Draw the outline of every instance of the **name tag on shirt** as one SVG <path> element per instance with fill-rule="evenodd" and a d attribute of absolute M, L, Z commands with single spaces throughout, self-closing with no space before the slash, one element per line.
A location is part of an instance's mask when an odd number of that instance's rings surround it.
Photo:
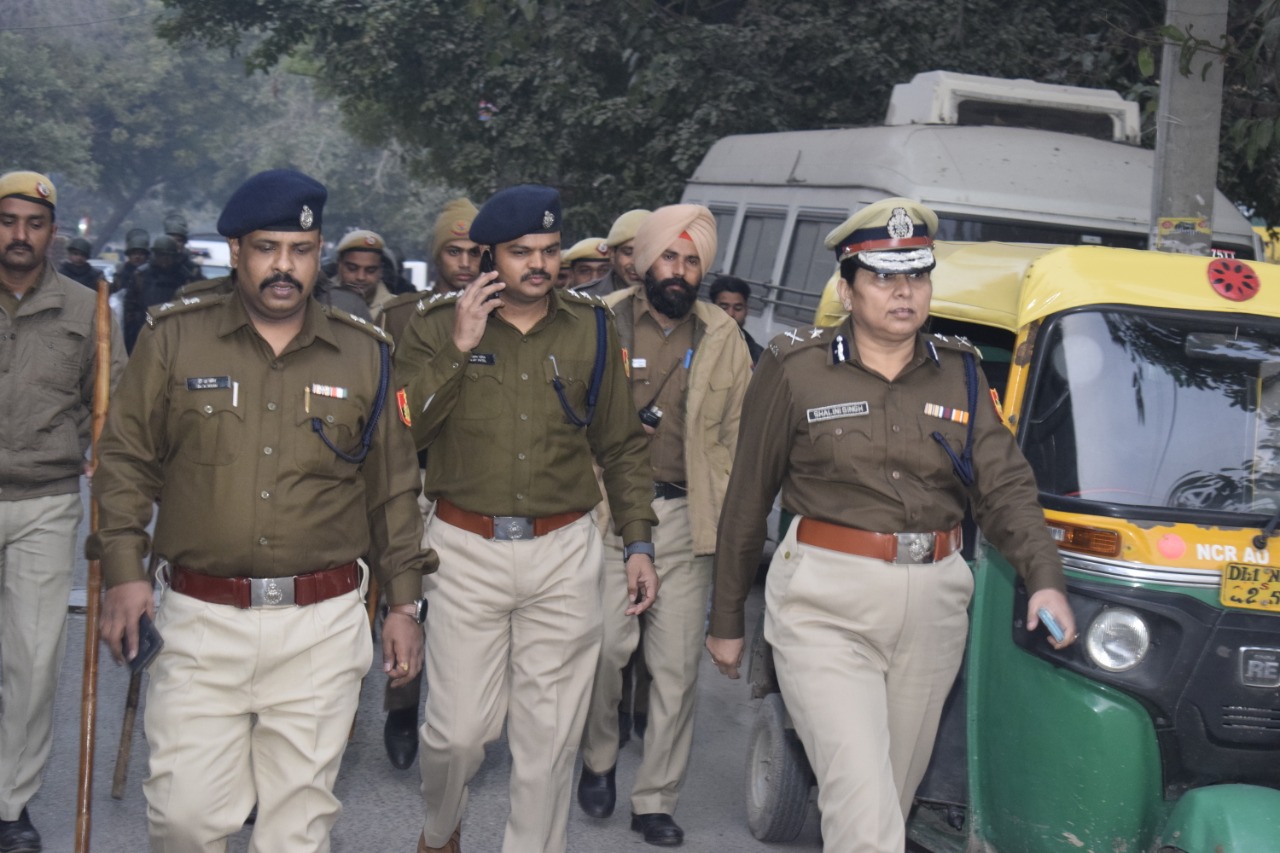
<path fill-rule="evenodd" d="M 631 359 L 631 367 L 634 369 L 643 369 L 647 368 L 647 359 L 636 357 Z"/>
<path fill-rule="evenodd" d="M 806 410 L 807 422 L 812 423 L 844 418 L 869 415 L 869 403 L 864 401 L 839 404 Z"/>
<path fill-rule="evenodd" d="M 231 387 L 231 377 L 227 376 L 216 376 L 212 377 L 188 377 L 186 380 L 186 386 L 189 391 L 223 389 L 227 389 Z"/>
<path fill-rule="evenodd" d="M 492 366 L 496 364 L 496 358 L 495 354 L 489 353 L 471 353 L 467 361 L 471 364 L 479 364 Z"/>

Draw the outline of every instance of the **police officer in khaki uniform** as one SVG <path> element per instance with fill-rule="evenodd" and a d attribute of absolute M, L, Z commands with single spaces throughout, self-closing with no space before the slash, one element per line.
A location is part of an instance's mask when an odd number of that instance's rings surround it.
<path fill-rule="evenodd" d="M 701 655 L 717 525 L 737 442 L 741 406 L 751 372 L 750 358 L 736 323 L 721 310 L 697 298 L 705 267 L 716 257 L 716 230 L 713 215 L 704 206 L 683 204 L 659 208 L 644 221 L 634 239 L 636 269 L 644 275 L 644 284 L 611 295 L 604 300 L 615 310 L 619 338 L 630 359 L 631 398 L 648 435 L 654 495 L 656 564 L 664 593 L 643 616 L 644 661 L 652 675 L 649 720 L 644 736 L 644 755 L 631 792 L 632 827 L 653 845 L 680 845 L 684 833 L 672 818 L 687 769 L 692 744 L 697 671 Z M 621 542 L 606 536 L 604 635 L 583 746 L 583 768 L 578 790 L 579 804 L 591 817 L 607 818 L 615 807 L 615 772 L 619 746 L 619 705 L 623 684 L 622 668 L 642 640 L 638 621 L 623 615 L 628 602 L 621 580 Z"/>
<path fill-rule="evenodd" d="M 658 590 L 650 531 L 654 518 L 645 440 L 628 392 L 616 331 L 599 301 L 552 288 L 560 264 L 560 195 L 552 188 L 524 185 L 500 191 L 485 204 L 472 223 L 470 237 L 490 251 L 495 271 L 479 275 L 458 296 L 433 296 L 406 328 L 396 361 L 397 406 L 420 448 L 427 449 L 426 493 L 437 505 L 426 536 L 446 567 L 425 584 L 432 612 L 427 623 L 427 698 L 420 759 L 427 819 L 418 849 L 458 851 L 468 785 L 506 719 L 512 762 L 509 817 L 502 850 L 506 853 L 554 853 L 565 849 L 572 770 L 600 645 L 601 540 L 589 512 L 601 499 L 591 460 L 598 460 L 618 530 L 628 552 L 625 570 L 632 616 L 650 607 Z"/>
<path fill-rule="evenodd" d="M 365 302 L 372 316 L 376 316 L 394 297 L 383 280 L 383 253 L 386 246 L 382 236 L 368 230 L 354 230 L 344 235 L 337 248 L 337 266 L 335 279 L 338 285 L 359 295 Z"/>
<path fill-rule="evenodd" d="M 607 275 L 610 270 L 610 250 L 603 237 L 588 237 L 575 243 L 562 255 L 562 262 L 568 264 L 570 272 L 569 288 L 577 289 Z"/>
<path fill-rule="evenodd" d="M 594 281 L 573 287 L 580 292 L 601 297 L 642 283 L 643 277 L 636 269 L 633 261 L 634 249 L 633 241 L 637 230 L 650 213 L 648 209 L 632 209 L 620 215 L 614 222 L 604 242 L 608 249 L 611 268 Z"/>
<path fill-rule="evenodd" d="M 708 647 L 719 670 L 735 678 L 743 650 L 743 607 L 763 546 L 765 518 L 780 487 L 783 507 L 798 516 L 775 552 L 766 587 L 765 636 L 772 645 L 780 688 L 818 781 L 825 849 L 902 853 L 904 820 L 928 763 L 942 707 L 963 656 L 973 578 L 960 553 L 960 523 L 968 502 L 982 530 L 1024 578 L 1031 594 L 1026 617 L 1030 629 L 1038 627 L 1037 609 L 1047 607 L 1073 642 L 1075 629 L 1056 547 L 1047 533 L 1032 472 L 996 411 L 968 342 L 922 334 L 931 296 L 933 212 L 908 199 L 888 199 L 864 208 L 827 236 L 841 266 L 840 297 L 851 316 L 836 328 L 803 327 L 778 336 L 765 349 L 748 390 L 734 470 L 720 524 Z"/>
<path fill-rule="evenodd" d="M 146 793 L 153 851 L 223 851 L 226 837 L 240 828 L 256 800 L 260 807 L 249 850 L 274 853 L 329 850 L 328 833 L 341 808 L 331 791 L 372 654 L 362 595 L 365 579 L 358 559 L 368 554 L 393 609 L 383 626 L 383 667 L 397 683 L 410 680 L 421 666 L 421 577 L 437 565 L 434 555 L 421 549 L 421 518 L 415 501 L 418 481 L 409 432 L 383 404 L 390 395 L 388 341 L 367 322 L 321 305 L 310 296 L 318 270 L 325 188 L 304 174 L 277 169 L 253 176 L 233 194 L 218 223 L 230 245 L 236 285 L 232 294 L 194 297 L 159 311 L 142 335 L 111 408 L 93 488 L 102 510 L 100 529 L 86 549 L 102 563 L 108 589 L 100 633 L 117 661 L 136 655 L 140 617 L 155 610 L 143 559 L 150 547 L 168 562 L 156 625 L 165 644 L 152 666 L 144 721 L 150 756 Z M 158 499 L 154 541 L 144 532 Z"/>
<path fill-rule="evenodd" d="M 0 175 L 0 478 L 0 852 L 40 851 L 41 839 L 27 808 L 41 786 L 41 775 L 52 745 L 54 695 L 65 650 L 67 604 L 73 581 L 78 526 L 82 516 L 81 477 L 89 442 L 97 360 L 94 293 L 56 272 L 46 253 L 57 232 L 55 187 L 47 176 L 27 170 Z M 119 326 L 111 324 L 111 377 L 118 380 L 126 359 Z"/>

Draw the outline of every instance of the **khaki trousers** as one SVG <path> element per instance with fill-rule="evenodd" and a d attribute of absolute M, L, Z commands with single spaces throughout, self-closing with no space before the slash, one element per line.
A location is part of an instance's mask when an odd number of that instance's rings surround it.
<path fill-rule="evenodd" d="M 600 648 L 599 578 L 602 555 L 600 538 L 589 515 L 545 536 L 519 542 L 489 541 L 435 518 L 427 529 L 428 546 L 436 548 L 441 568 L 424 580 L 429 609 L 426 633 L 427 698 L 424 723 L 420 729 L 420 762 L 426 816 L 424 836 L 428 846 L 442 847 L 463 817 L 470 781 L 484 761 L 485 746 L 499 738 L 505 717 L 512 764 L 509 787 L 510 809 L 502 850 L 506 853 L 554 853 L 565 849 L 573 765 L 586 714 L 586 703 Z"/>
<path fill-rule="evenodd" d="M 660 592 L 653 606 L 639 618 L 644 619 L 644 660 L 651 674 L 649 721 L 644 738 L 642 763 L 637 771 L 631 797 L 632 812 L 673 814 L 686 775 L 692 743 L 697 674 L 705 633 L 707 605 L 712 573 L 711 556 L 694 557 L 687 497 L 653 501 L 659 524 L 654 528 L 655 564 L 660 580 Z M 618 704 L 622 695 L 622 671 L 641 638 L 638 618 L 625 615 L 627 592 L 621 540 L 611 534 L 607 539 L 603 588 L 604 632 L 600 659 L 596 672 L 583 748 L 584 765 L 593 772 L 604 773 L 616 764 L 618 752 Z"/>
<path fill-rule="evenodd" d="M 246 610 L 205 602 L 165 589 L 156 624 L 165 644 L 151 668 L 143 725 L 150 749 L 149 776 L 144 785 L 153 853 L 219 853 L 226 850 L 226 837 L 240 829 L 256 800 L 260 808 L 248 850 L 254 853 L 328 853 L 329 833 L 342 807 L 332 791 L 358 702 L 360 682 L 371 664 L 373 653 L 362 589 L 305 607 L 289 606 Z"/>
<path fill-rule="evenodd" d="M 792 525 L 771 562 L 766 591 L 765 636 L 772 645 L 781 692 L 818 781 L 824 850 L 840 853 L 900 853 L 904 848 L 904 821 L 929 761 L 943 705 L 962 660 L 968 626 L 967 607 L 974 586 L 971 571 L 958 553 L 934 564 L 896 565 L 796 543 L 797 523 Z"/>
<path fill-rule="evenodd" d="M 40 786 L 40 778 L 52 744 L 52 704 L 65 646 L 65 624 L 82 507 L 79 493 L 0 502 L 0 820 L 15 820 Z"/>

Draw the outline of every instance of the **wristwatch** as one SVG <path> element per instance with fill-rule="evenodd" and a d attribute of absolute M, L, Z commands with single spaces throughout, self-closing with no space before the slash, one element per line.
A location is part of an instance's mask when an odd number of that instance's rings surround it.
<path fill-rule="evenodd" d="M 623 552 L 625 561 L 635 554 L 643 554 L 648 556 L 652 562 L 655 557 L 655 549 L 653 543 L 649 541 L 637 541 L 624 546 Z"/>
<path fill-rule="evenodd" d="M 426 618 L 428 607 L 428 603 L 425 598 L 421 598 L 412 602 L 414 609 L 413 613 L 406 613 L 402 611 L 394 611 L 414 619 L 420 625 L 424 624 Z M 389 605 L 384 604 L 382 608 L 382 613 L 384 620 L 390 615 L 391 611 Z"/>

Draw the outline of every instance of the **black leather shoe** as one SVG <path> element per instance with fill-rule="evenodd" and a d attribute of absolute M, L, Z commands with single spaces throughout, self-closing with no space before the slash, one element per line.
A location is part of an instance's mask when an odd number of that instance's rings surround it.
<path fill-rule="evenodd" d="M 384 742 L 388 757 L 394 767 L 403 770 L 412 766 L 417 756 L 419 738 L 418 733 L 417 707 L 396 709 L 389 712 L 384 726 Z"/>
<path fill-rule="evenodd" d="M 624 711 L 619 711 L 618 718 L 618 727 L 619 735 L 618 742 L 620 747 L 626 744 L 631 739 L 632 719 L 632 715 Z"/>
<path fill-rule="evenodd" d="M 648 716 L 646 712 L 636 712 L 634 715 L 634 730 L 638 738 L 643 740 L 647 727 Z"/>
<path fill-rule="evenodd" d="M 31 822 L 27 809 L 24 807 L 18 819 L 11 821 L 0 820 L 0 853 L 40 853 L 42 849 L 41 837 Z"/>
<path fill-rule="evenodd" d="M 643 833 L 645 843 L 657 846 L 679 846 L 683 843 L 684 835 L 683 831 L 674 821 L 670 815 L 660 813 L 638 814 L 633 813 L 631 817 L 631 830 Z"/>
<path fill-rule="evenodd" d="M 592 817 L 603 819 L 612 816 L 616 803 L 616 786 L 615 781 L 616 765 L 603 774 L 597 774 L 589 770 L 584 763 L 578 786 L 578 802 L 585 813 Z"/>

